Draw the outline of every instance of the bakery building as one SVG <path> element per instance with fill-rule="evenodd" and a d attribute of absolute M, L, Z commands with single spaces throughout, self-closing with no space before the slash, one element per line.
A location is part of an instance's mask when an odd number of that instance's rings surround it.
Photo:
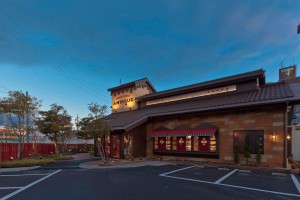
<path fill-rule="evenodd" d="M 262 154 L 261 164 L 270 166 L 287 167 L 287 158 L 293 156 L 293 152 L 299 149 L 292 148 L 295 131 L 298 126 L 297 111 L 300 115 L 300 82 L 296 76 L 296 65 L 288 68 L 280 69 L 280 80 L 275 83 L 266 83 L 265 73 L 262 69 L 186 86 L 158 92 L 146 77 L 138 80 L 108 89 L 112 97 L 112 113 L 104 118 L 111 131 L 107 138 L 107 149 L 110 156 L 116 158 L 140 157 L 183 160 L 189 160 L 219 162 L 233 162 L 234 156 L 233 147 L 238 146 L 241 162 L 244 162 L 243 153 L 245 137 L 249 134 L 251 142 L 251 157 L 250 162 L 255 162 L 255 154 L 259 148 Z M 294 137 L 300 139 L 298 135 Z"/>

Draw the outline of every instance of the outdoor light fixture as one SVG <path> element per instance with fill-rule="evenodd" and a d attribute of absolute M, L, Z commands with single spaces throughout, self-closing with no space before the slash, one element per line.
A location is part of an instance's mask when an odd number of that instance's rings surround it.
<path fill-rule="evenodd" d="M 272 142 L 276 142 L 276 136 L 275 132 L 273 132 L 272 137 Z"/>
<path fill-rule="evenodd" d="M 297 28 L 297 34 L 300 34 L 300 23 Z"/>
<path fill-rule="evenodd" d="M 287 136 L 287 140 L 290 140 L 291 138 L 289 134 Z"/>

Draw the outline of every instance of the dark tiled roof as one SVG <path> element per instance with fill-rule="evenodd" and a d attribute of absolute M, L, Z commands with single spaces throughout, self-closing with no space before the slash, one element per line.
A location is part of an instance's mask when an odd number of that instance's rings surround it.
<path fill-rule="evenodd" d="M 293 78 L 284 80 L 285 83 L 300 83 L 300 77 L 297 77 Z"/>
<path fill-rule="evenodd" d="M 230 108 L 246 107 L 250 106 L 282 103 L 288 100 L 292 100 L 294 97 L 293 93 L 289 85 L 282 82 L 271 84 L 264 85 L 260 89 L 243 92 L 232 92 L 228 93 L 196 98 L 192 99 L 179 101 L 170 103 L 159 104 L 150 106 L 136 110 L 125 112 L 118 113 L 114 113 L 110 115 L 105 117 L 104 120 L 107 120 L 108 125 L 115 129 L 123 129 L 127 130 L 127 131 L 148 120 L 149 117 L 165 116 L 179 114 L 198 112 L 227 109 Z"/>
<path fill-rule="evenodd" d="M 137 80 L 127 83 L 123 84 L 119 86 L 107 89 L 109 91 L 113 91 L 117 90 L 131 86 L 135 86 L 135 83 L 139 81 L 145 81 L 152 89 L 152 90 L 156 92 L 156 90 L 149 80 L 147 78 L 144 78 Z"/>
<path fill-rule="evenodd" d="M 231 76 L 226 77 L 209 81 L 190 85 L 172 89 L 159 92 L 146 95 L 138 98 L 138 99 L 143 100 L 148 100 L 156 98 L 159 98 L 176 94 L 181 93 L 186 93 L 195 90 L 203 89 L 231 84 L 242 81 L 244 81 L 259 78 L 261 78 L 261 80 L 264 85 L 264 70 L 260 69 L 261 70 L 257 70 L 249 72 Z"/>

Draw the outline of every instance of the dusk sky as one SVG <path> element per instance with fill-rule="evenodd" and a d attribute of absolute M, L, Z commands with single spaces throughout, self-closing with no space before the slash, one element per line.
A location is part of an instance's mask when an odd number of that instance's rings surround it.
<path fill-rule="evenodd" d="M 300 44 L 300 36 L 296 32 L 297 26 L 300 22 L 300 0 L 238 1 L 221 0 L 217 1 L 208 0 L 206 1 L 180 0 L 150 1 L 137 0 L 133 1 L 67 0 L 0 0 L 0 97 L 6 96 L 8 90 L 17 90 L 28 91 L 30 95 L 43 100 L 43 109 L 49 109 L 49 105 L 55 102 L 65 107 L 71 115 L 83 117 L 88 114 L 87 103 L 94 102 L 111 107 L 111 98 L 106 88 L 118 86 L 121 78 L 123 84 L 146 76 L 159 91 L 191 84 L 262 68 L 266 70 L 267 82 L 274 82 L 278 80 L 278 71 L 282 59 L 285 67 L 294 63 L 300 65 Z M 298 66 L 298 77 L 300 69 Z"/>

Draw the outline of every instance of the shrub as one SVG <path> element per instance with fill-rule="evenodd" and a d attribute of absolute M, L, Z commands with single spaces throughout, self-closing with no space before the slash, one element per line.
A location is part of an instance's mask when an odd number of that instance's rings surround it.
<path fill-rule="evenodd" d="M 233 152 L 234 150 L 234 163 L 237 164 L 239 163 L 239 147 L 236 143 L 234 146 Z"/>
<path fill-rule="evenodd" d="M 256 160 L 257 164 L 260 164 L 261 162 L 261 152 L 262 154 L 261 149 L 261 145 L 259 141 L 257 141 L 256 144 Z"/>
<path fill-rule="evenodd" d="M 249 158 L 251 157 L 251 138 L 249 134 L 247 134 L 245 138 L 244 149 L 244 156 L 246 159 L 246 163 L 248 166 L 249 162 Z"/>

